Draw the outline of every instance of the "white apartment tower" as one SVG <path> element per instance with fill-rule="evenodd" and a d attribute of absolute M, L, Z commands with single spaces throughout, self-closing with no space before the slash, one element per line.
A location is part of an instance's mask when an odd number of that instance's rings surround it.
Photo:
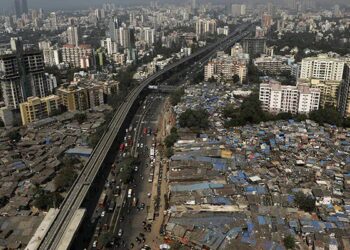
<path fill-rule="evenodd" d="M 328 81 L 341 81 L 343 77 L 344 66 L 345 64 L 344 60 L 337 58 L 331 58 L 326 55 L 320 55 L 317 57 L 312 57 L 306 58 L 302 60 L 300 76 L 301 79 L 316 79 Z"/>
<path fill-rule="evenodd" d="M 310 112 L 319 108 L 320 98 L 320 89 L 311 88 L 307 85 L 299 84 L 297 86 L 283 85 L 279 82 L 275 81 L 271 81 L 268 83 L 264 83 L 260 85 L 259 100 L 261 101 L 262 109 L 265 111 L 275 114 L 281 113 L 282 112 L 296 114 L 298 113 L 307 114 Z"/>
<path fill-rule="evenodd" d="M 77 47 L 79 45 L 78 28 L 75 26 L 69 26 L 67 30 L 67 34 L 68 44 L 73 45 Z"/>

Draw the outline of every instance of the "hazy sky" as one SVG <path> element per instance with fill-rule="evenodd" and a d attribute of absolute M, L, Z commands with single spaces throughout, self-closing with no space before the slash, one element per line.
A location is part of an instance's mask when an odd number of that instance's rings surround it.
<path fill-rule="evenodd" d="M 149 2 L 152 0 L 108 0 L 51 0 L 28 0 L 29 8 L 33 8 L 54 9 L 68 9 L 85 8 L 91 6 L 97 6 L 101 5 L 106 2 L 113 2 L 117 4 L 136 4 Z M 13 0 L 0 0 L 0 9 L 5 10 L 13 9 Z M 335 4 L 335 2 L 344 3 L 349 3 L 349 0 L 316 0 L 319 2 L 331 4 Z M 178 0 L 158 0 L 159 3 L 164 2 L 173 2 L 175 3 L 180 1 Z M 262 3 L 270 1 L 268 0 L 247 0 L 250 1 L 258 2 Z M 229 0 L 213 0 L 212 3 L 225 2 Z M 246 1 L 242 0 L 231 0 L 233 2 L 240 2 L 242 3 Z M 179 0 L 182 2 L 190 2 L 190 0 Z M 196 0 L 199 2 L 202 0 Z"/>

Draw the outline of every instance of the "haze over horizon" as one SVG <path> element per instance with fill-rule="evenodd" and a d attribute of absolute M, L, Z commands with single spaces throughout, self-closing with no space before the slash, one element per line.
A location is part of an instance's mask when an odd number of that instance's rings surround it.
<path fill-rule="evenodd" d="M 41 8 L 50 10 L 55 9 L 63 9 L 61 10 L 84 8 L 92 7 L 101 5 L 104 3 L 111 2 L 116 4 L 125 5 L 145 4 L 151 2 L 151 0 L 112 0 L 114 1 L 108 0 L 62 0 L 58 1 L 54 0 L 28 0 L 29 8 Z M 335 4 L 349 4 L 347 0 L 333 0 L 331 3 L 327 0 L 315 0 L 320 4 L 334 5 Z M 0 9 L 7 10 L 13 9 L 13 0 L 1 0 L 2 2 Z M 242 3 L 246 2 L 249 3 L 253 2 L 258 3 L 266 3 L 271 0 L 248 0 L 244 1 L 232 0 L 231 1 L 233 3 Z M 213 0 L 212 3 L 225 3 L 231 0 Z M 175 0 L 165 0 L 157 2 L 164 3 L 175 3 Z M 190 0 L 179 0 L 182 2 L 190 2 Z M 208 2 L 207 0 L 202 2 Z M 277 2 L 276 0 L 271 2 Z M 201 2 L 200 0 L 196 1 Z"/>

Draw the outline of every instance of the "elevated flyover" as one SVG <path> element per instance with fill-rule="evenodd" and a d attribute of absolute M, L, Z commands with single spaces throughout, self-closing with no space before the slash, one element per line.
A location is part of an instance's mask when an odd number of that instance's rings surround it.
<path fill-rule="evenodd" d="M 92 152 L 91 155 L 69 191 L 66 197 L 60 206 L 60 209 L 50 227 L 43 238 L 38 249 L 45 250 L 52 249 L 59 249 L 60 243 L 66 232 L 70 227 L 71 221 L 75 219 L 76 212 L 82 205 L 89 192 L 89 191 L 105 160 L 109 151 L 118 135 L 130 111 L 143 91 L 147 89 L 148 85 L 158 79 L 170 73 L 179 66 L 191 62 L 200 60 L 204 58 L 208 58 L 216 53 L 216 51 L 224 49 L 245 37 L 249 34 L 249 30 L 252 24 L 243 24 L 228 36 L 215 43 L 205 47 L 197 51 L 191 55 L 165 67 L 164 69 L 152 75 L 141 83 L 131 91 L 125 100 L 118 108 L 115 112 L 113 117 L 105 132 Z M 66 244 L 68 249 L 71 246 Z"/>

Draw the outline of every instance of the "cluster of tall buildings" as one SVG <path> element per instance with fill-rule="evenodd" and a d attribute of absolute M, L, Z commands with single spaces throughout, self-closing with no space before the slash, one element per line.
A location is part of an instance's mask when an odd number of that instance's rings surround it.
<path fill-rule="evenodd" d="M 231 7 L 231 12 L 232 16 L 237 17 L 246 15 L 246 5 L 242 4 L 232 4 Z"/>
<path fill-rule="evenodd" d="M 219 52 L 217 57 L 208 62 L 208 63 L 204 68 L 204 79 L 207 81 L 212 78 L 219 80 L 233 80 L 234 75 L 239 77 L 239 82 L 242 83 L 245 81 L 247 74 L 247 65 L 249 62 L 249 54 L 244 53 L 241 44 L 236 44 L 231 50 L 231 55 L 228 55 L 222 52 Z"/>
<path fill-rule="evenodd" d="M 57 83 L 54 77 L 44 72 L 44 62 L 42 53 L 37 51 L 24 51 L 20 38 L 12 38 L 11 40 L 12 54 L 5 54 L 0 56 L 0 72 L 1 94 L 0 99 L 2 107 L 1 106 L 0 113 L 1 117 L 5 124 L 11 124 L 15 122 L 20 104 L 26 101 L 30 96 L 45 97 L 51 94 L 54 88 L 57 87 Z"/>
<path fill-rule="evenodd" d="M 215 19 L 205 19 L 199 18 L 196 22 L 196 32 L 197 36 L 202 36 L 206 34 L 215 34 L 217 31 L 217 23 Z"/>
<path fill-rule="evenodd" d="M 95 52 L 91 45 L 87 44 L 80 44 L 79 41 L 78 26 L 69 26 L 66 32 L 67 39 L 67 43 L 60 47 L 56 45 L 51 45 L 51 41 L 43 41 L 39 42 L 39 48 L 43 53 L 44 58 L 44 62 L 46 66 L 62 66 L 61 65 L 77 68 L 87 69 L 95 66 L 96 62 L 95 57 Z"/>
<path fill-rule="evenodd" d="M 101 41 L 101 46 L 107 50 L 107 54 L 113 58 L 120 53 L 118 51 L 123 51 L 126 56 L 126 59 L 131 62 L 137 60 L 136 42 L 135 33 L 135 28 L 132 26 L 126 26 L 125 24 L 121 24 L 118 18 L 115 18 L 110 21 L 108 29 L 108 37 Z M 155 29 L 148 27 L 143 27 L 141 33 L 142 31 L 142 41 L 149 46 L 152 46 L 155 42 Z M 134 15 L 130 15 L 131 20 L 133 23 L 135 18 Z"/>
<path fill-rule="evenodd" d="M 69 112 L 82 111 L 94 108 L 104 104 L 106 101 L 106 96 L 118 91 L 119 83 L 116 81 L 78 81 L 70 84 L 65 84 L 56 89 L 56 94 L 52 94 L 44 97 L 33 96 L 28 98 L 25 102 L 21 102 L 19 106 L 22 124 L 24 125 L 44 119 L 54 115 L 64 110 Z"/>
<path fill-rule="evenodd" d="M 22 14 L 28 14 L 28 4 L 27 0 L 14 0 L 14 2 L 15 12 L 17 17 L 21 17 Z"/>
<path fill-rule="evenodd" d="M 344 58 L 329 57 L 328 55 L 321 54 L 315 57 L 304 58 L 301 63 L 299 71 L 299 76 L 296 86 L 280 86 L 275 83 L 261 84 L 260 89 L 260 99 L 263 105 L 264 110 L 274 113 L 284 112 L 299 113 L 307 113 L 318 108 L 333 107 L 337 108 L 342 115 L 346 117 L 350 115 L 350 77 L 349 62 Z M 309 93 L 309 97 L 305 98 L 305 92 Z M 302 109 L 299 104 L 304 105 Z"/>

